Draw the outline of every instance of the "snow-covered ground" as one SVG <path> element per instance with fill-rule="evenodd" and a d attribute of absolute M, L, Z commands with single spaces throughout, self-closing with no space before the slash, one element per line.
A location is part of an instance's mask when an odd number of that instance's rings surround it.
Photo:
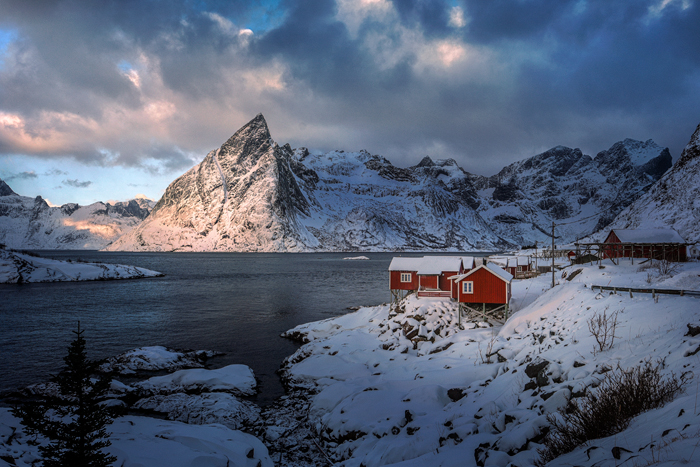
<path fill-rule="evenodd" d="M 119 279 L 128 279 L 163 276 L 162 273 L 139 267 L 124 265 L 107 264 L 103 263 L 69 262 L 38 257 L 0 248 L 0 283 L 18 283 L 41 282 L 110 280 Z"/>
<path fill-rule="evenodd" d="M 579 397 L 598 384 L 606 372 L 619 367 L 628 369 L 645 361 L 662 362 L 663 375 L 693 376 L 700 361 L 700 336 L 690 337 L 686 324 L 697 324 L 698 298 L 662 295 L 655 300 L 650 294 L 599 293 L 590 286 L 612 284 L 666 288 L 681 283 L 685 289 L 700 290 L 700 266 L 696 263 L 685 263 L 674 277 L 653 276 L 648 284 L 647 271 L 624 260 L 618 267 L 607 261 L 603 270 L 596 265 L 567 267 L 567 276 L 576 269 L 583 269 L 570 282 L 557 273 L 558 286 L 549 291 L 550 276 L 514 282 L 516 312 L 503 327 L 477 327 L 457 332 L 455 304 L 439 299 L 406 298 L 398 311 L 387 305 L 363 309 L 341 317 L 304 325 L 289 331 L 289 335 L 308 341 L 284 365 L 285 376 L 291 384 L 313 391 L 308 420 L 334 460 L 348 466 L 408 465 L 533 465 L 548 425 L 547 416 L 565 408 L 570 398 Z M 625 465 L 677 465 L 700 460 L 700 452 L 694 453 L 700 439 L 697 380 L 689 382 L 684 393 L 666 406 L 638 415 L 627 429 L 610 438 L 593 440 L 573 452 L 552 461 L 549 465 L 621 466 L 621 460 L 635 458 Z M 617 316 L 616 338 L 612 349 L 599 351 L 587 321 L 603 312 Z"/>
<path fill-rule="evenodd" d="M 112 388 L 116 398 L 138 398 L 132 408 L 164 414 L 169 421 L 131 416 L 118 418 L 110 428 L 113 453 L 124 466 L 265 465 L 306 466 L 310 465 L 379 466 L 530 466 L 537 460 L 551 417 L 591 391 L 609 374 L 648 362 L 659 367 L 663 376 L 686 377 L 685 391 L 666 405 L 635 416 L 628 427 L 612 437 L 590 440 L 584 445 L 550 462 L 549 466 L 671 466 L 700 464 L 700 407 L 696 404 L 700 391 L 696 376 L 700 362 L 700 334 L 692 336 L 688 325 L 699 326 L 700 297 L 600 292 L 592 285 L 644 288 L 700 290 L 700 263 L 684 263 L 669 275 L 624 259 L 616 266 L 608 260 L 599 265 L 573 265 L 556 272 L 556 287 L 551 289 L 551 275 L 513 282 L 513 315 L 503 326 L 493 326 L 479 317 L 459 323 L 456 304 L 443 299 L 408 297 L 398 305 L 366 307 L 340 317 L 301 325 L 285 333 L 306 343 L 284 361 L 283 374 L 291 393 L 263 411 L 235 395 L 253 392 L 256 383 L 249 367 L 234 365 L 217 370 L 188 369 L 126 385 L 115 381 Z M 38 452 L 7 409 L 0 410 L 0 465 L 31 465 Z M 151 346 L 122 355 L 126 370 L 166 367 L 183 356 L 167 349 Z M 612 347 L 601 350 L 589 326 L 590 320 L 603 314 L 617 320 Z"/>

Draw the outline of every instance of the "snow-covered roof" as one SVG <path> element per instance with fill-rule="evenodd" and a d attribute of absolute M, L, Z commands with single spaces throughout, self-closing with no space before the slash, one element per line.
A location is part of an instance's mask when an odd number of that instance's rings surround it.
<path fill-rule="evenodd" d="M 419 257 L 393 257 L 389 267 L 389 271 L 417 271 L 423 259 Z"/>
<path fill-rule="evenodd" d="M 486 267 L 504 280 L 508 282 L 512 281 L 513 277 L 512 275 L 497 265 L 493 263 L 487 263 Z"/>
<path fill-rule="evenodd" d="M 613 229 L 613 230 L 622 243 L 685 243 L 685 240 L 673 229 Z"/>
<path fill-rule="evenodd" d="M 456 276 L 451 276 L 450 280 L 451 279 L 457 282 L 461 281 L 480 269 L 484 268 L 488 269 L 502 279 L 507 282 L 512 282 L 513 276 L 493 262 L 489 262 L 486 266 L 482 265 L 464 274 Z"/>
<path fill-rule="evenodd" d="M 526 256 L 498 256 L 489 258 L 489 263 L 494 263 L 502 267 L 510 267 L 525 266 L 530 264 L 530 259 Z"/>
<path fill-rule="evenodd" d="M 462 258 L 458 256 L 425 256 L 420 264 L 418 271 L 418 275 L 435 275 L 440 274 L 445 271 L 459 271 L 462 263 Z"/>
<path fill-rule="evenodd" d="M 446 271 L 459 271 L 462 264 L 465 269 L 470 269 L 474 267 L 474 257 L 446 256 L 425 256 L 420 258 L 414 257 L 394 257 L 391 262 L 389 267 L 389 271 L 415 271 L 421 275 L 438 275 Z"/>

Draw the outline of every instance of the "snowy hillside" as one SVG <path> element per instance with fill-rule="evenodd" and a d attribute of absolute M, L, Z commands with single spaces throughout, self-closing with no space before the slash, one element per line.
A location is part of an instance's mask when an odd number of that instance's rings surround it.
<path fill-rule="evenodd" d="M 18 195 L 4 182 L 0 179 L 0 243 L 10 248 L 39 249 L 100 249 L 130 230 L 144 219 L 153 207 L 153 201 L 145 199 L 138 199 L 112 204 L 99 202 L 86 206 L 71 203 L 58 207 L 51 207 L 39 196 L 32 198 Z"/>
<path fill-rule="evenodd" d="M 414 167 L 396 168 L 387 159 L 364 151 L 353 153 L 338 151 L 312 155 L 305 147 L 294 150 L 288 145 L 280 146 L 272 140 L 264 117 L 260 114 L 217 149 L 210 152 L 202 162 L 172 183 L 147 220 L 109 246 L 108 250 L 195 251 L 437 251 L 490 250 L 547 239 L 548 226 L 552 219 L 570 222 L 559 232 L 567 242 L 601 227 L 658 179 L 671 163 L 669 152 L 650 141 L 624 140 L 593 158 L 562 146 L 504 168 L 499 174 L 489 178 L 470 175 L 450 159 L 434 161 L 427 157 Z"/>
<path fill-rule="evenodd" d="M 571 282 L 565 281 L 548 291 L 548 277 L 514 281 L 514 298 L 520 308 L 503 327 L 479 327 L 472 322 L 465 331 L 458 331 L 455 304 L 445 300 L 408 297 L 396 311 L 388 305 L 362 309 L 349 315 L 296 327 L 286 334 L 308 342 L 286 360 L 284 375 L 290 385 L 305 388 L 311 393 L 307 434 L 319 437 L 331 459 L 339 465 L 372 467 L 383 465 L 420 466 L 431 465 L 530 466 L 537 460 L 551 422 L 546 417 L 566 408 L 569 401 L 581 402 L 608 378 L 648 362 L 659 371 L 663 382 L 674 376 L 681 382 L 698 377 L 700 335 L 690 336 L 688 324 L 697 325 L 698 297 L 662 295 L 655 300 L 650 294 L 600 293 L 590 286 L 611 283 L 700 290 L 700 267 L 695 263 L 684 264 L 676 277 L 661 276 L 624 261 L 621 266 L 575 266 L 583 270 Z M 700 437 L 697 381 L 691 381 L 670 403 L 638 415 L 616 435 L 594 439 L 570 453 L 554 459 L 547 465 L 614 466 L 629 459 L 629 465 L 650 465 L 654 459 L 676 465 L 699 459 L 694 451 Z M 615 317 L 617 326 L 611 348 L 600 349 L 588 323 L 603 314 Z"/>
<path fill-rule="evenodd" d="M 628 229 L 662 227 L 675 229 L 688 242 L 700 242 L 700 125 L 698 125 L 689 142 L 675 165 L 648 191 L 618 216 L 611 224 L 611 228 Z"/>
<path fill-rule="evenodd" d="M 73 262 L 62 261 L 32 256 L 5 249 L 0 249 L 0 284 L 11 283 L 54 282 L 128 279 L 163 276 L 162 273 L 143 268 L 132 266 L 99 263 Z"/>
<path fill-rule="evenodd" d="M 477 189 L 478 196 L 473 205 L 489 225 L 501 236 L 520 245 L 548 241 L 552 220 L 561 225 L 557 229 L 557 234 L 562 236 L 561 241 L 568 242 L 592 233 L 606 226 L 619 213 L 653 185 L 671 165 L 672 159 L 667 149 L 657 145 L 651 140 L 644 142 L 626 139 L 601 152 L 594 158 L 583 154 L 580 150 L 559 146 L 531 158 L 511 164 L 492 177 L 470 176 L 471 181 Z"/>

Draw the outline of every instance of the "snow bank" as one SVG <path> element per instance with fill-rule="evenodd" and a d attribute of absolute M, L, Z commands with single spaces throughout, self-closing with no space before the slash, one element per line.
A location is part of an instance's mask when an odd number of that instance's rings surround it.
<path fill-rule="evenodd" d="M 83 281 L 127 279 L 164 276 L 162 273 L 134 266 L 95 263 L 69 262 L 31 256 L 0 248 L 0 283 L 56 282 L 63 281 Z"/>

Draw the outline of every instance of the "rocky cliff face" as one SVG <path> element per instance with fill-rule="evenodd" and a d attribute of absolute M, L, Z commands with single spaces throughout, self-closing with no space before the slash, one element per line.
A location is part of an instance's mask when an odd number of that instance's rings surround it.
<path fill-rule="evenodd" d="M 650 140 L 644 142 L 626 139 L 601 152 L 594 159 L 578 150 L 559 146 L 525 160 L 509 165 L 492 177 L 468 176 L 477 191 L 475 199 L 477 211 L 498 235 L 520 245 L 548 241 L 552 221 L 558 224 L 557 235 L 561 235 L 561 241 L 571 241 L 596 231 L 608 225 L 619 213 L 653 185 L 673 163 L 667 148 L 662 148 Z"/>
<path fill-rule="evenodd" d="M 149 213 L 153 205 L 153 201 L 142 199 L 112 204 L 99 202 L 86 206 L 71 203 L 58 207 L 50 207 L 40 195 L 35 198 L 21 196 L 14 193 L 6 183 L 0 180 L 0 242 L 11 248 L 46 249 L 99 249 L 103 248 L 140 223 Z"/>
<path fill-rule="evenodd" d="M 634 202 L 611 223 L 610 228 L 630 229 L 639 228 L 674 228 L 688 242 L 695 242 L 700 241 L 700 125 L 698 125 L 689 142 L 675 165 L 647 192 Z"/>

